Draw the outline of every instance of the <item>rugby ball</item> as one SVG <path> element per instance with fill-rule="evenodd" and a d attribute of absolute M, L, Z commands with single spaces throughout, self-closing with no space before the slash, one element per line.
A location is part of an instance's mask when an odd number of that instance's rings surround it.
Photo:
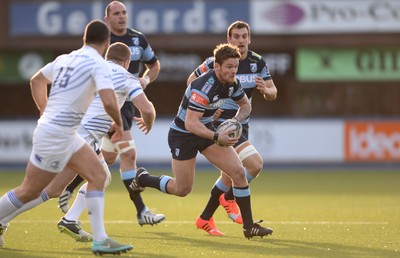
<path fill-rule="evenodd" d="M 233 132 L 228 135 L 232 138 L 240 137 L 242 133 L 242 126 L 240 122 L 238 120 L 234 119 L 228 119 L 221 123 L 217 128 L 216 132 L 220 133 L 228 130 L 229 131 L 233 129 Z"/>

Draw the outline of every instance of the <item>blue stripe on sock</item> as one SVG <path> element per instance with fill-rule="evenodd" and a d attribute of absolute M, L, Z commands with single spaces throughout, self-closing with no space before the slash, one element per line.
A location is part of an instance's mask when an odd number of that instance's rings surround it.
<path fill-rule="evenodd" d="M 8 192 L 7 195 L 13 205 L 17 208 L 23 207 L 22 206 L 23 204 L 16 195 L 14 191 L 15 190 L 12 190 Z"/>
<path fill-rule="evenodd" d="M 250 196 L 250 188 L 242 189 L 240 189 L 233 187 L 233 193 L 235 197 L 245 197 Z"/>
<path fill-rule="evenodd" d="M 130 170 L 126 171 L 122 171 L 120 174 L 122 180 L 127 180 L 132 179 L 136 177 L 136 172 L 137 174 L 136 170 Z"/>
<path fill-rule="evenodd" d="M 43 201 L 44 202 L 48 200 L 49 200 L 49 198 L 47 193 L 44 189 L 41 194 L 41 197 Z"/>
<path fill-rule="evenodd" d="M 226 192 L 231 188 L 226 186 L 222 183 L 221 177 L 219 178 L 218 178 L 215 184 L 215 186 L 219 189 L 224 192 Z"/>
<path fill-rule="evenodd" d="M 86 193 L 86 198 L 100 197 L 104 197 L 104 191 L 92 190 L 87 190 Z"/>
<path fill-rule="evenodd" d="M 166 188 L 167 184 L 172 178 L 173 177 L 167 176 L 163 176 L 160 181 L 160 190 L 165 193 L 168 193 Z"/>

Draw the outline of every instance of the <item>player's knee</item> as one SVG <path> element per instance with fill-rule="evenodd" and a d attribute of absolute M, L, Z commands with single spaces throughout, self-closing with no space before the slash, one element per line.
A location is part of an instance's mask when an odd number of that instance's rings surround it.
<path fill-rule="evenodd" d="M 260 160 L 254 160 L 251 165 L 246 166 L 247 170 L 253 177 L 257 177 L 262 170 L 263 168 L 263 163 L 262 159 L 258 159 Z"/>
<path fill-rule="evenodd" d="M 253 145 L 249 145 L 243 149 L 238 153 L 240 159 L 246 167 L 248 172 L 254 177 L 255 177 L 262 171 L 263 165 L 263 161 L 260 155 Z"/>
<path fill-rule="evenodd" d="M 99 170 L 96 170 L 98 171 L 86 175 L 86 180 L 87 180 L 89 184 L 93 184 L 98 189 L 104 189 L 104 187 L 106 184 L 107 179 L 108 177 L 107 173 L 99 173 Z M 103 169 L 102 166 L 101 169 Z"/>
<path fill-rule="evenodd" d="M 105 152 L 102 151 L 102 152 L 105 162 L 108 164 L 106 165 L 110 165 L 114 164 L 117 159 L 118 154 L 116 152 L 115 154 L 113 153 L 110 155 L 109 153 L 105 155 Z"/>
<path fill-rule="evenodd" d="M 246 183 L 246 178 L 244 168 L 241 166 L 239 166 L 234 169 L 231 170 L 230 176 L 235 186 L 236 185 L 240 185 L 244 184 L 245 181 Z"/>
<path fill-rule="evenodd" d="M 135 149 L 130 149 L 120 154 L 120 158 L 124 160 L 135 160 L 136 158 L 136 153 Z"/>
<path fill-rule="evenodd" d="M 175 195 L 180 197 L 184 197 L 188 195 L 191 192 L 192 188 L 188 186 L 183 188 L 178 189 L 178 190 Z"/>

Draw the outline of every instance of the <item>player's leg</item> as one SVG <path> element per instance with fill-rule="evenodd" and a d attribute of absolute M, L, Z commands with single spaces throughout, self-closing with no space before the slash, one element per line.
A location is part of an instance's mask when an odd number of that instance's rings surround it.
<path fill-rule="evenodd" d="M 213 187 L 211 191 L 210 197 L 203 211 L 196 221 L 197 227 L 205 230 L 211 235 L 215 235 L 220 236 L 224 234 L 218 230 L 213 222 L 212 217 L 219 205 L 219 199 L 221 195 L 229 189 L 229 183 L 223 184 L 220 178 Z M 225 155 L 220 154 L 225 153 L 227 148 L 218 146 L 215 143 L 204 150 L 203 149 L 202 154 L 212 163 L 218 167 L 219 162 L 228 163 L 225 167 L 231 170 L 236 169 L 233 164 L 237 163 L 235 157 L 231 158 L 227 155 L 229 152 Z M 214 159 L 209 156 L 217 156 L 220 161 L 215 163 Z M 232 162 L 226 162 L 226 160 L 231 160 L 232 158 Z M 240 175 L 240 171 L 236 172 Z M 242 183 L 244 186 L 245 184 L 243 181 Z"/>
<path fill-rule="evenodd" d="M 132 197 L 134 198 L 136 193 L 144 189 L 140 187 L 148 187 L 155 188 L 165 193 L 183 197 L 190 193 L 191 191 L 194 179 L 195 165 L 196 157 L 198 150 L 204 139 L 194 135 L 180 132 L 170 128 L 168 136 L 168 142 L 172 156 L 172 169 L 174 176 L 174 178 L 165 175 L 161 176 L 150 176 L 146 170 L 139 168 L 136 178 L 133 181 L 130 187 Z"/>
<path fill-rule="evenodd" d="M 80 215 L 86 207 L 85 196 L 86 190 L 86 183 L 82 185 L 77 194 L 74 202 L 70 209 L 67 211 L 65 216 L 58 222 L 57 226 L 60 232 L 64 233 L 79 242 L 88 242 L 93 240 L 93 236 L 82 229 L 78 220 Z M 73 180 L 77 173 L 67 166 L 63 171 L 56 176 L 53 180 L 45 189 L 51 199 L 60 195 L 67 184 Z M 77 214 L 75 219 L 69 218 L 70 214 Z M 82 189 L 85 189 L 83 192 Z"/>
<path fill-rule="evenodd" d="M 30 201 L 23 204 L 20 209 L 17 210 L 8 216 L 3 219 L 3 223 L 7 223 L 21 213 L 33 208 L 48 200 L 59 196 L 65 187 L 73 178 L 77 174 L 73 171 L 65 168 L 62 172 L 56 174 L 56 175 L 52 180 L 45 188 L 40 195 L 40 196 Z"/>
<path fill-rule="evenodd" d="M 3 236 L 7 229 L 10 220 L 19 214 L 27 210 L 27 206 L 25 205 L 36 199 L 41 199 L 44 201 L 48 199 L 47 194 L 43 190 L 46 185 L 55 177 L 56 173 L 46 171 L 35 166 L 29 161 L 26 169 L 26 173 L 23 181 L 21 185 L 14 189 L 9 191 L 0 198 L 0 246 L 4 246 L 4 241 Z"/>
<path fill-rule="evenodd" d="M 187 195 L 191 192 L 194 180 L 195 168 L 195 157 L 187 160 L 180 160 L 172 159 L 172 170 L 174 177 L 166 176 L 168 175 L 156 176 L 150 175 L 147 170 L 143 168 L 139 168 L 137 175 L 135 179 L 130 186 L 131 190 L 135 191 L 136 189 L 141 188 L 149 187 L 157 189 L 162 192 L 169 194 L 178 196 L 183 197 Z"/>
<path fill-rule="evenodd" d="M 135 107 L 131 101 L 126 101 L 121 109 L 121 115 L 123 123 L 124 132 L 120 141 L 113 144 L 116 150 L 117 150 L 120 156 L 120 167 L 121 179 L 129 194 L 129 186 L 132 182 L 132 181 L 136 176 L 137 171 L 136 160 L 136 150 L 134 141 L 131 133 L 132 123 L 134 119 Z M 137 194 L 135 198 L 131 198 L 130 193 L 129 195 L 136 208 L 137 214 L 138 223 L 142 226 L 147 224 L 152 225 L 157 224 L 161 222 L 165 219 L 165 215 L 161 214 L 153 213 L 145 204 L 140 194 Z"/>
<path fill-rule="evenodd" d="M 221 170 L 225 172 L 232 180 L 234 186 L 233 191 L 236 200 L 241 212 L 243 220 L 243 228 L 245 237 L 250 238 L 253 236 L 264 236 L 268 234 L 272 234 L 272 230 L 268 228 L 264 228 L 253 221 L 250 197 L 250 191 L 241 162 L 235 151 L 232 147 L 220 147 L 215 144 L 202 151 L 202 154 L 206 156 L 208 160 Z M 227 159 L 231 162 L 226 162 Z"/>
<path fill-rule="evenodd" d="M 91 223 L 94 240 L 92 246 L 92 251 L 96 253 L 118 253 L 124 251 L 131 250 L 133 247 L 129 245 L 118 244 L 107 236 L 104 225 L 104 191 L 108 176 L 100 160 L 90 146 L 76 134 L 76 139 L 78 142 L 78 138 L 85 143 L 72 155 L 68 166 L 79 172 L 80 175 L 88 181 L 86 195 L 86 202 Z"/>
<path fill-rule="evenodd" d="M 243 164 L 245 169 L 246 177 L 249 184 L 262 170 L 263 164 L 262 158 L 254 147 L 250 142 L 246 141 L 241 144 L 235 148 L 236 152 L 238 153 L 239 157 Z M 221 183 L 229 188 L 220 198 L 220 202 L 221 206 L 223 206 L 227 213 L 229 218 L 231 218 L 235 222 L 242 224 L 242 220 L 240 212 L 235 201 L 233 193 L 233 189 L 231 186 L 231 182 L 230 178 L 226 175 L 222 174 L 219 182 L 217 182 L 217 185 Z"/>
<path fill-rule="evenodd" d="M 35 130 L 33 138 L 33 147 L 28 165 L 27 165 L 25 177 L 21 185 L 15 189 L 8 192 L 0 199 L 0 225 L 4 229 L 4 226 L 2 220 L 13 214 L 17 215 L 27 207 L 35 199 L 46 201 L 48 197 L 44 189 L 55 177 L 58 173 L 62 171 L 71 156 L 70 146 L 72 141 L 73 136 L 63 135 L 63 137 L 59 137 L 59 133 L 50 128 L 45 125 L 41 124 Z M 31 206 L 33 207 L 37 204 Z"/>
<path fill-rule="evenodd" d="M 78 187 L 84 180 L 81 176 L 77 175 L 76 175 L 74 179 L 70 182 L 63 192 L 58 195 L 59 196 L 58 201 L 58 208 L 60 208 L 62 212 L 66 213 L 69 209 L 69 202 L 72 197 L 73 197 L 73 193 L 77 186 Z"/>
<path fill-rule="evenodd" d="M 79 242 L 90 242 L 93 240 L 93 236 L 89 233 L 83 230 L 80 225 L 79 218 L 83 211 L 85 210 L 86 206 L 85 195 L 86 197 L 87 182 L 81 186 L 71 207 L 65 215 L 65 216 L 61 218 L 57 225 L 60 232 L 65 234 L 70 237 Z"/>
<path fill-rule="evenodd" d="M 119 142 L 112 143 L 107 136 L 103 138 L 102 149 L 102 153 L 112 153 L 113 150 L 115 150 L 119 153 L 121 158 L 120 163 L 120 173 L 121 179 L 129 194 L 129 187 L 132 181 L 136 176 L 137 172 L 136 165 L 136 151 L 134 141 L 132 138 L 130 131 L 124 131 L 124 132 Z M 140 194 L 138 194 L 134 199 L 130 194 L 129 195 L 136 208 L 137 212 L 137 217 L 139 225 L 152 225 L 157 224 L 161 222 L 165 219 L 165 215 L 152 212 L 145 204 Z"/>
<path fill-rule="evenodd" d="M 224 192 L 228 190 L 228 189 L 229 188 L 224 185 L 218 180 L 217 181 L 214 185 L 211 191 L 210 197 L 203 211 L 198 217 L 196 220 L 196 224 L 197 228 L 200 228 L 204 230 L 211 235 L 216 236 L 222 236 L 225 234 L 219 230 L 216 226 L 213 219 L 213 215 L 218 207 L 219 205 L 219 201 L 218 203 L 219 198 Z"/>

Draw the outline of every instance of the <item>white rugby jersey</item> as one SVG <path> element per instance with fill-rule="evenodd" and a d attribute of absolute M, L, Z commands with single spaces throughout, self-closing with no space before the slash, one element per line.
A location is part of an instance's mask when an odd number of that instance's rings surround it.
<path fill-rule="evenodd" d="M 98 52 L 93 48 L 89 46 L 83 46 L 83 47 L 68 54 L 62 55 L 58 57 L 52 62 L 48 64 L 41 70 L 42 74 L 52 82 L 52 85 L 46 107 L 38 123 L 56 126 L 63 131 L 72 133 L 77 130 L 84 115 L 95 96 L 97 91 L 104 89 L 112 89 L 113 85 L 111 79 L 111 70 L 108 64 Z"/>
<path fill-rule="evenodd" d="M 109 60 L 109 64 L 112 71 L 112 81 L 114 85 L 114 89 L 116 93 L 120 109 L 125 101 L 131 101 L 139 95 L 144 93 L 142 88 L 138 79 L 130 73 L 123 67 L 110 61 Z M 81 125 L 98 141 L 108 132 L 111 126 L 112 122 L 111 118 L 104 109 L 101 99 L 99 95 L 97 95 L 89 107 L 86 113 L 81 122 Z"/>

